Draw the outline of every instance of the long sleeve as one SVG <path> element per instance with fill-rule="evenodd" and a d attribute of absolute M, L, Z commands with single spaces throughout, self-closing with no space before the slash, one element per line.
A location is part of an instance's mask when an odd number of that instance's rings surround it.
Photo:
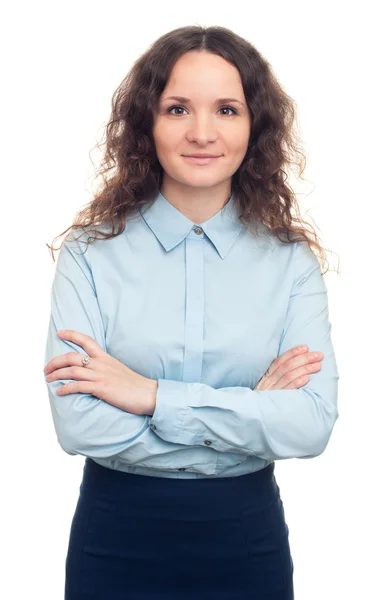
<path fill-rule="evenodd" d="M 253 455 L 266 460 L 294 458 L 310 458 L 321 454 L 326 447 L 339 414 L 337 404 L 339 376 L 330 334 L 331 328 L 326 285 L 317 259 L 305 242 L 297 242 L 294 247 L 293 264 L 294 269 L 293 282 L 283 330 L 279 345 L 278 356 L 298 345 L 307 344 L 310 351 L 322 351 L 324 355 L 319 372 L 310 375 L 309 383 L 298 389 L 257 391 L 246 387 L 228 387 L 215 389 L 205 384 L 159 379 L 156 406 L 150 425 L 156 434 L 165 440 L 180 444 L 207 446 L 219 452 Z"/>
<path fill-rule="evenodd" d="M 73 455 L 78 454 L 94 458 L 115 457 L 126 464 L 146 466 L 150 468 L 167 468 L 170 464 L 175 468 L 195 465 L 201 458 L 201 450 L 198 458 L 192 448 L 187 458 L 183 447 L 161 439 L 149 428 L 150 416 L 132 414 L 107 403 L 91 394 L 77 393 L 59 396 L 55 393 L 60 386 L 73 380 L 66 379 L 46 382 L 55 430 L 59 444 L 66 453 Z M 88 251 L 84 253 L 78 247 L 79 242 L 66 241 L 60 250 L 51 291 L 51 310 L 45 352 L 45 364 L 54 357 L 72 351 L 84 354 L 84 350 L 72 342 L 60 339 L 55 332 L 61 329 L 73 329 L 92 336 L 107 352 L 104 327 L 89 261 L 87 257 Z M 206 464 L 200 464 L 200 473 L 214 474 L 216 459 L 207 452 Z"/>

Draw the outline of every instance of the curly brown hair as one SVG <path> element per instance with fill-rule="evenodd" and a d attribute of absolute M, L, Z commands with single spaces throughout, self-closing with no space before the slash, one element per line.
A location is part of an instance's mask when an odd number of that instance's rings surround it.
<path fill-rule="evenodd" d="M 105 150 L 97 176 L 102 178 L 102 182 L 90 203 L 77 213 L 71 226 L 54 239 L 71 230 L 90 228 L 87 244 L 96 239 L 110 239 L 122 233 L 126 226 L 126 219 L 144 204 L 157 197 L 162 184 L 163 170 L 157 157 L 153 135 L 153 122 L 159 99 L 166 85 L 175 62 L 185 53 L 191 51 L 209 52 L 223 57 L 238 69 L 251 119 L 251 130 L 246 154 L 239 168 L 232 176 L 231 189 L 241 222 L 248 227 L 259 221 L 284 243 L 306 241 L 321 263 L 326 263 L 326 254 L 313 227 L 302 219 L 295 193 L 287 183 L 287 169 L 298 168 L 298 175 L 301 179 L 307 163 L 296 130 L 296 110 L 294 101 L 282 88 L 267 61 L 252 44 L 225 27 L 184 26 L 171 31 L 161 36 L 139 57 L 113 94 L 111 115 L 105 129 L 103 141 L 95 146 Z M 111 223 L 111 230 L 106 233 L 95 228 Z M 58 250 L 46 244 L 51 251 Z"/>

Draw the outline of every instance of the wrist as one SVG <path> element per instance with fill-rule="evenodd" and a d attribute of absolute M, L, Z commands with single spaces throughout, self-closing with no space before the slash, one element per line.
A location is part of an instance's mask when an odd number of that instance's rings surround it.
<path fill-rule="evenodd" d="M 156 406 L 156 400 L 158 385 L 158 380 L 150 379 L 145 377 L 144 388 L 145 402 L 145 406 L 143 414 L 152 416 L 155 410 Z"/>

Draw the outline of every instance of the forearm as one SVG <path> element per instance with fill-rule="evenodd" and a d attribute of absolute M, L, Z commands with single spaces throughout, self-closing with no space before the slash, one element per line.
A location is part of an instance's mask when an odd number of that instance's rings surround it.
<path fill-rule="evenodd" d="M 326 447 L 338 414 L 336 403 L 337 391 L 337 377 L 325 383 L 324 388 L 291 390 L 254 391 L 244 387 L 236 387 L 215 389 L 203 384 L 159 380 L 156 408 L 150 423 L 156 434 L 166 441 L 178 444 L 207 446 L 219 452 L 232 452 L 247 455 L 254 455 L 266 460 L 293 458 L 307 458 L 319 455 Z"/>

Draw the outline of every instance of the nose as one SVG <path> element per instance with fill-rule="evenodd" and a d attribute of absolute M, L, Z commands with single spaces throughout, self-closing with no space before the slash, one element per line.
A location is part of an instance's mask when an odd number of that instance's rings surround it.
<path fill-rule="evenodd" d="M 214 123 L 214 119 L 210 119 L 209 117 L 203 117 L 197 118 L 197 117 L 191 121 L 188 131 L 187 136 L 188 141 L 192 142 L 194 141 L 203 144 L 216 141 L 217 137 L 217 128 Z"/>

